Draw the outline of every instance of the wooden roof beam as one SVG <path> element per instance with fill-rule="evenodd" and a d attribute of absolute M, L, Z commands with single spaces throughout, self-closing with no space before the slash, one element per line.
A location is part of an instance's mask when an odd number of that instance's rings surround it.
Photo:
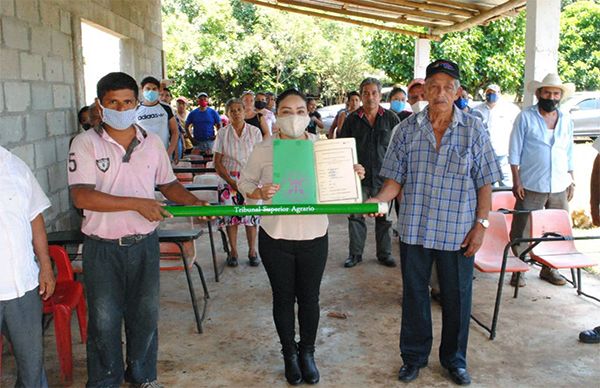
<path fill-rule="evenodd" d="M 410 0 L 383 0 L 382 2 L 394 4 L 402 6 L 410 7 L 414 8 L 418 10 L 429 11 L 433 11 L 448 14 L 461 15 L 459 16 L 471 17 L 478 14 L 480 11 L 472 12 L 464 8 L 466 7 L 456 8 L 442 5 L 432 4 L 425 2 L 421 2 Z"/>
<path fill-rule="evenodd" d="M 391 11 L 397 13 L 414 16 L 421 17 L 426 19 L 448 21 L 454 23 L 464 22 L 465 17 L 460 17 L 441 14 L 431 13 L 414 10 L 381 1 L 367 0 L 344 0 L 343 3 L 351 4 L 387 12 Z"/>
<path fill-rule="evenodd" d="M 361 10 L 357 8 L 354 10 L 349 7 L 344 8 L 340 7 L 318 5 L 314 4 L 308 4 L 301 1 L 293 0 L 278 0 L 277 4 L 286 4 L 294 6 L 334 13 L 357 17 L 361 18 L 372 19 L 390 23 L 395 23 L 430 28 L 442 27 L 440 25 L 426 21 L 410 20 L 400 16 L 394 17 L 382 15 L 379 11 L 372 9 L 370 13 L 365 10 Z"/>
<path fill-rule="evenodd" d="M 309 16 L 318 17 L 356 25 L 383 30 L 430 40 L 438 41 L 441 37 L 426 33 L 422 33 L 389 26 L 381 24 L 367 22 L 354 19 L 347 17 L 338 16 L 324 13 L 305 10 L 289 6 L 283 6 L 278 4 L 274 4 L 266 1 L 256 0 L 242 0 L 245 2 L 278 10 L 283 11 L 301 14 Z"/>
<path fill-rule="evenodd" d="M 431 34 L 440 35 L 452 32 L 462 31 L 476 25 L 482 24 L 495 17 L 511 11 L 516 8 L 522 7 L 526 2 L 526 0 L 508 0 L 508 1 L 495 7 L 483 12 L 480 14 L 464 21 L 451 26 L 434 28 Z"/>
<path fill-rule="evenodd" d="M 465 3 L 453 0 L 425 0 L 425 2 L 433 3 L 432 2 L 445 4 L 459 8 L 460 8 L 475 12 L 479 12 L 486 11 L 494 6 L 487 4 L 486 5 L 475 3 Z"/>

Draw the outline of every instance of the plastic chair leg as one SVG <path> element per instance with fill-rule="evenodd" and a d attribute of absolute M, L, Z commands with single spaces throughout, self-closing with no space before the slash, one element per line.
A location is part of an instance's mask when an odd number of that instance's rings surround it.
<path fill-rule="evenodd" d="M 72 354 L 71 331 L 70 327 L 72 311 L 69 307 L 62 305 L 56 305 L 54 311 L 53 316 L 55 324 L 55 333 L 57 349 L 58 354 L 62 380 L 66 383 L 72 382 Z"/>
<path fill-rule="evenodd" d="M 82 296 L 76 308 L 77 317 L 78 319 L 81 343 L 85 344 L 87 341 L 87 309 L 86 305 L 85 298 L 82 293 Z"/>
<path fill-rule="evenodd" d="M 214 242 L 212 226 L 212 222 L 211 221 L 207 221 L 208 232 L 209 236 L 210 245 L 214 271 L 215 279 L 216 282 L 219 282 L 219 274 L 217 266 L 217 262 L 215 246 Z"/>

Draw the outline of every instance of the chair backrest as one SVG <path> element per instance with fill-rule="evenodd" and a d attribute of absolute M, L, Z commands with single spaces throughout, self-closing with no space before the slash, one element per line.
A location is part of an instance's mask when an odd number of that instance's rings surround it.
<path fill-rule="evenodd" d="M 515 208 L 516 199 L 511 191 L 498 191 L 496 192 L 492 192 L 492 205 L 491 210 L 496 211 L 500 209 L 507 209 L 511 210 Z"/>
<path fill-rule="evenodd" d="M 74 280 L 73 271 L 69 257 L 67 252 L 64 247 L 55 245 L 49 245 L 49 252 L 50 256 L 54 263 L 57 270 L 57 274 L 56 279 L 57 282 L 72 281 Z"/>
<path fill-rule="evenodd" d="M 501 260 L 505 246 L 510 240 L 509 233 L 506 225 L 505 216 L 503 213 L 493 211 L 489 213 L 488 219 L 490 224 L 484 236 L 482 245 L 476 254 L 476 256 L 487 257 L 485 256 L 496 257 Z M 509 250 L 509 256 L 511 253 Z"/>
<path fill-rule="evenodd" d="M 196 184 L 204 186 L 218 186 L 218 185 L 220 181 L 220 177 L 215 173 L 207 173 L 205 174 L 195 175 L 193 179 L 193 184 Z"/>
<path fill-rule="evenodd" d="M 542 237 L 544 233 L 551 232 L 557 233 L 563 236 L 573 237 L 570 217 L 568 211 L 561 209 L 546 209 L 531 211 L 531 237 L 534 238 Z M 537 255 L 560 254 L 573 253 L 578 252 L 572 239 L 558 242 L 543 242 L 536 246 L 532 252 Z"/>
<path fill-rule="evenodd" d="M 214 163 L 214 161 L 208 161 L 206 164 L 206 168 L 215 168 Z"/>

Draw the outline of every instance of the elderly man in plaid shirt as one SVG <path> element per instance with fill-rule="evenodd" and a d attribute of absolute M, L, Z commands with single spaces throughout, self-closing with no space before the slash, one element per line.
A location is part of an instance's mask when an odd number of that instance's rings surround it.
<path fill-rule="evenodd" d="M 439 354 L 441 365 L 449 371 L 450 377 L 457 385 L 468 385 L 471 380 L 467 370 L 466 359 L 472 291 L 473 258 L 482 243 L 488 223 L 487 219 L 491 203 L 491 184 L 501 178 L 489 137 L 480 120 L 453 107 L 453 102 L 461 93 L 458 64 L 445 60 L 439 60 L 430 64 L 426 69 L 425 95 L 430 105 L 421 112 L 411 116 L 400 124 L 387 151 L 380 174 L 387 178 L 380 192 L 368 202 L 388 202 L 402 190 L 403 195 L 400 205 L 399 227 L 403 284 L 403 301 L 400 346 L 403 365 L 399 372 L 399 380 L 406 382 L 416 379 L 421 368 L 427 365 L 432 343 L 431 311 L 428 286 L 432 267 L 435 263 L 438 273 L 442 299 L 442 336 Z"/>

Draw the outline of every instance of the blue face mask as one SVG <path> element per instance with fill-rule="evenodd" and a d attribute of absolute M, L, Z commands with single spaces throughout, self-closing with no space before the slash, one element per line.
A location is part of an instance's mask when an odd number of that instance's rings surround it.
<path fill-rule="evenodd" d="M 461 97 L 456 100 L 455 99 L 455 104 L 459 109 L 463 110 L 468 104 L 468 100 L 462 97 Z"/>
<path fill-rule="evenodd" d="M 406 104 L 404 101 L 394 100 L 392 102 L 391 100 L 390 106 L 391 110 L 397 113 L 398 113 L 404 110 Z"/>
<path fill-rule="evenodd" d="M 493 103 L 497 102 L 499 97 L 498 94 L 494 93 L 489 93 L 487 94 L 486 95 L 486 101 L 492 103 Z"/>
<path fill-rule="evenodd" d="M 134 108 L 128 110 L 122 111 L 115 110 L 103 107 L 101 104 L 102 122 L 108 125 L 112 128 L 116 130 L 126 130 L 134 124 L 136 120 L 136 109 Z"/>
<path fill-rule="evenodd" d="M 148 102 L 152 103 L 157 101 L 159 97 L 159 92 L 154 90 L 144 90 L 143 93 L 144 99 Z"/>

